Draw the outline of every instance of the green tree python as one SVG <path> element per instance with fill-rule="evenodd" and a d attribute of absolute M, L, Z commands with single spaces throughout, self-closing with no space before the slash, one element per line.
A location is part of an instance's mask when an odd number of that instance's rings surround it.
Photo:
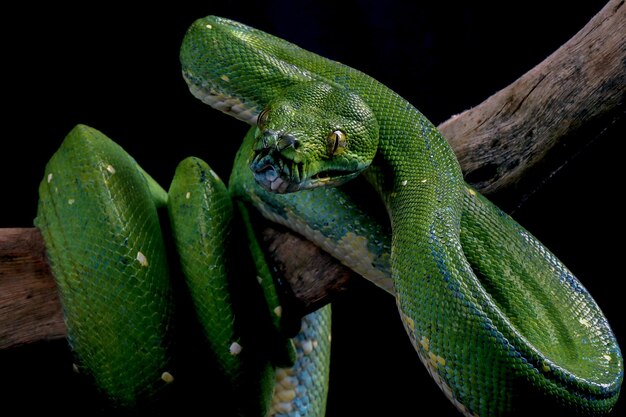
<path fill-rule="evenodd" d="M 231 193 L 255 205 L 265 216 L 304 234 L 361 274 L 395 295 L 403 325 L 418 355 L 439 387 L 464 415 L 506 416 L 524 409 L 541 399 L 574 413 L 597 415 L 608 413 L 618 397 L 624 370 L 620 348 L 602 312 L 578 280 L 533 236 L 464 183 L 458 163 L 444 138 L 420 112 L 398 95 L 362 72 L 316 55 L 266 33 L 223 18 L 209 17 L 196 21 L 187 32 L 180 52 L 183 74 L 193 95 L 215 108 L 253 125 L 243 144 L 230 180 Z M 209 199 L 220 186 L 208 185 L 214 173 L 199 159 L 183 161 L 167 194 L 122 150 L 97 131 L 77 126 L 48 165 L 40 189 L 40 204 L 36 224 L 42 231 L 62 297 L 70 341 L 79 359 L 78 368 L 90 375 L 114 403 L 132 406 L 174 384 L 175 374 L 171 357 L 173 296 L 157 207 L 168 206 L 173 237 L 204 334 L 217 333 L 206 338 L 213 356 L 223 356 L 220 372 L 237 395 L 258 399 L 259 408 L 236 412 L 261 415 L 271 401 L 279 405 L 272 413 L 288 413 L 296 389 L 282 395 L 284 400 L 269 400 L 271 367 L 289 360 L 248 354 L 230 308 L 229 284 L 212 284 L 199 271 L 223 268 L 210 263 L 217 257 L 207 224 L 233 210 L 227 198 Z M 389 225 L 380 224 L 335 187 L 362 174 L 373 187 L 387 211 Z M 198 286 L 214 287 L 225 306 L 200 307 Z M 316 335 L 302 338 L 298 359 L 316 349 L 327 352 Z M 299 365 L 297 358 L 293 369 L 277 371 L 283 387 L 299 384 L 291 379 Z M 304 407 L 295 411 L 305 415 L 316 407 Z M 311 374 L 301 380 L 321 385 Z M 303 332 L 313 331 L 305 322 Z"/>

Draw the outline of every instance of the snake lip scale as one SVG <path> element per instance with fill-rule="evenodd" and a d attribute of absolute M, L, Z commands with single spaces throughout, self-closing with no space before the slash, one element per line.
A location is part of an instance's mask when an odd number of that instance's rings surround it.
<path fill-rule="evenodd" d="M 355 177 L 358 173 L 336 169 L 332 170 L 325 170 L 306 174 L 306 170 L 302 163 L 298 163 L 286 158 L 278 152 L 263 147 L 263 150 L 257 153 L 250 164 L 250 169 L 252 170 L 257 183 L 267 190 L 272 192 L 283 193 L 289 193 L 322 186 L 333 185 L 339 185 Z"/>

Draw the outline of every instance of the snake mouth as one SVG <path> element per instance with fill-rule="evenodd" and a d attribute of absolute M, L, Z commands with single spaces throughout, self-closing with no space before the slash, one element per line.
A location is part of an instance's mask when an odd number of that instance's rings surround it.
<path fill-rule="evenodd" d="M 335 185 L 339 185 L 355 177 L 359 173 L 348 170 L 333 168 L 307 173 L 307 166 L 302 162 L 297 162 L 285 157 L 278 152 L 268 152 L 270 153 L 259 152 L 255 156 L 249 166 L 253 172 L 256 182 L 268 191 L 278 193 L 289 193 L 322 186 Z"/>

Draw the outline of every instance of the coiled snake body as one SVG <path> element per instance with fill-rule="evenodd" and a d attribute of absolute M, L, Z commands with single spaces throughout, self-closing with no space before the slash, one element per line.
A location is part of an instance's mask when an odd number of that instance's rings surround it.
<path fill-rule="evenodd" d="M 186 35 L 181 50 L 182 73 L 193 94 L 206 103 L 253 125 L 240 153 L 237 166 L 250 165 L 256 184 L 245 169 L 234 168 L 230 188 L 257 206 L 266 216 L 306 234 L 354 268 L 394 294 L 405 329 L 419 357 L 448 398 L 466 415 L 497 416 L 528 407 L 528 398 L 544 397 L 578 413 L 601 414 L 609 411 L 617 399 L 623 374 L 621 353 L 605 317 L 583 286 L 540 242 L 464 183 L 457 161 L 444 138 L 424 116 L 401 97 L 362 72 L 301 49 L 285 41 L 239 23 L 212 16 L 196 21 Z M 325 186 L 342 184 L 363 172 L 388 210 L 392 239 L 357 208 L 345 215 L 345 197 Z M 41 229 L 60 230 L 65 226 L 46 220 L 47 208 L 40 208 L 38 223 Z M 159 255 L 137 250 L 133 267 L 139 268 Z M 128 202 L 129 211 L 153 198 L 145 193 L 143 202 Z M 152 343 L 158 356 L 165 356 L 160 339 Z M 360 255 L 346 255 L 346 246 L 361 248 Z M 101 175 L 110 176 L 109 164 L 100 164 Z M 41 182 L 53 195 L 52 178 Z M 142 173 L 145 182 L 150 190 L 151 179 Z M 156 235 L 155 225 L 144 233 Z M 160 321 L 150 326 L 165 326 Z"/>

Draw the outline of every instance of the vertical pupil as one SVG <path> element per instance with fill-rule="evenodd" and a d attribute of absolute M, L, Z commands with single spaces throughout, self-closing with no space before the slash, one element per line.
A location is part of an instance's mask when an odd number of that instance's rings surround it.
<path fill-rule="evenodd" d="M 334 140 L 333 151 L 332 150 L 333 155 L 337 151 L 339 143 L 339 135 L 335 132 L 334 131 L 332 135 Z"/>

